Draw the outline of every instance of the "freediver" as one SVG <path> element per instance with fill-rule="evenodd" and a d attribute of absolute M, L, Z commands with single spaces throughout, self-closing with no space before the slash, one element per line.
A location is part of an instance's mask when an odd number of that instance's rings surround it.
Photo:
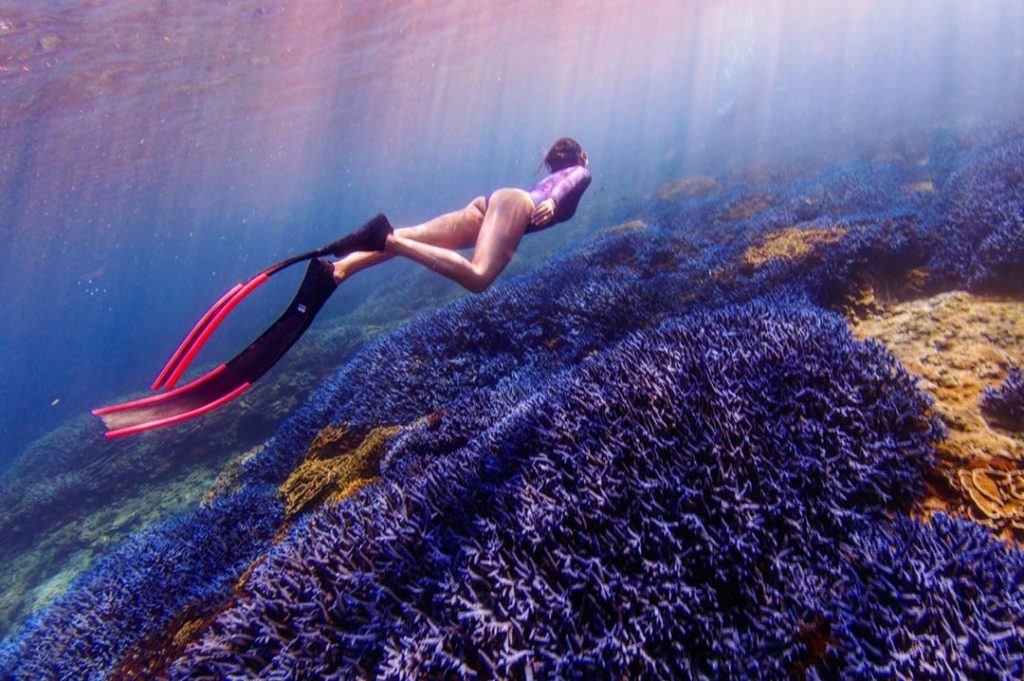
<path fill-rule="evenodd" d="M 528 190 L 502 187 L 486 198 L 480 195 L 461 210 L 447 213 L 414 227 L 394 229 L 384 215 L 378 215 L 352 233 L 324 247 L 286 259 L 231 289 L 201 317 L 152 384 L 152 390 L 168 390 L 160 395 L 93 410 L 108 426 L 107 438 L 119 437 L 177 423 L 211 411 L 243 393 L 291 347 L 307 328 L 336 287 L 354 274 L 397 256 L 408 258 L 441 274 L 476 294 L 488 288 L 510 262 L 523 236 L 571 219 L 591 180 L 588 157 L 577 140 L 565 137 L 557 139 L 542 158 L 550 173 Z M 236 357 L 178 389 L 174 386 L 218 325 L 247 295 L 278 271 L 303 260 L 311 261 L 294 300 L 276 322 Z M 474 248 L 471 260 L 463 256 L 457 249 Z M 327 254 L 341 259 L 333 263 L 321 258 Z"/>
<path fill-rule="evenodd" d="M 550 173 L 528 191 L 516 188 L 500 188 L 488 197 L 478 196 L 462 210 L 448 213 L 416 226 L 395 230 L 387 236 L 382 249 L 371 252 L 354 252 L 334 264 L 334 279 L 339 284 L 356 273 L 398 255 L 411 259 L 454 281 L 475 294 L 489 287 L 511 260 L 523 236 L 542 230 L 570 219 L 591 180 L 588 156 L 573 138 L 563 137 L 551 146 L 543 160 Z M 471 261 L 455 251 L 475 247 Z"/>

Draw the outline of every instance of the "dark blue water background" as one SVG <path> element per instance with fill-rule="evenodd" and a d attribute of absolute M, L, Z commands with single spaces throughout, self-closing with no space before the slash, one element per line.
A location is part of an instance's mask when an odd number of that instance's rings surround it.
<path fill-rule="evenodd" d="M 0 468 L 32 439 L 61 423 L 147 386 L 199 313 L 231 285 L 281 257 L 330 241 L 381 209 L 400 224 L 415 223 L 503 185 L 529 185 L 544 146 L 563 133 L 578 137 L 590 152 L 595 180 L 586 200 L 596 225 L 622 201 L 648 198 L 663 181 L 685 174 L 714 174 L 758 164 L 847 155 L 919 129 L 997 121 L 1020 115 L 1024 94 L 1024 4 L 1016 0 L 916 0 L 656 2 L 599 1 L 261 2 L 254 0 L 208 3 L 133 0 L 25 1 L 0 5 Z M 211 362 L 237 350 L 278 312 L 300 273 L 296 271 L 249 303 L 200 361 Z M 322 316 L 348 308 L 416 266 L 396 262 L 347 282 Z"/>

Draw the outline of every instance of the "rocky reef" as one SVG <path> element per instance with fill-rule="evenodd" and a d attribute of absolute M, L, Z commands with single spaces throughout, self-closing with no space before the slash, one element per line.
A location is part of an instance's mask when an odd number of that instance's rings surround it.
<path fill-rule="evenodd" d="M 653 193 L 653 201 L 592 219 L 594 236 L 530 274 L 505 280 L 483 295 L 463 297 L 377 337 L 311 394 L 262 446 L 231 464 L 203 503 L 115 544 L 50 605 L 27 620 L 0 648 L 0 677 L 344 678 L 1019 677 L 1024 673 L 1024 562 L 1017 531 L 1024 500 L 1021 465 L 1021 296 L 1010 283 L 1024 261 L 1020 214 L 1023 133 L 1008 128 L 983 135 L 944 131 L 871 156 L 796 170 L 756 169 L 721 177 L 682 178 Z"/>

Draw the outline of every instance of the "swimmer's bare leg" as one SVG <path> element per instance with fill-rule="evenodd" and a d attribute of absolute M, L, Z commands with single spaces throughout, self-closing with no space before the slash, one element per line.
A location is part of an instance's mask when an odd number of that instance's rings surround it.
<path fill-rule="evenodd" d="M 527 193 L 518 189 L 502 189 L 495 192 L 489 200 L 483 222 L 478 234 L 472 261 L 451 249 L 411 239 L 397 231 L 387 238 L 386 253 L 404 256 L 432 269 L 475 293 L 485 290 L 497 277 L 512 258 L 526 229 L 535 206 Z"/>
<path fill-rule="evenodd" d="M 406 239 L 449 249 L 469 248 L 475 243 L 484 219 L 487 206 L 486 200 L 481 196 L 459 211 L 450 212 L 414 227 L 396 229 L 395 233 Z M 395 254 L 384 252 L 355 252 L 334 263 L 334 280 L 339 284 L 356 273 L 375 265 L 393 258 Z"/>

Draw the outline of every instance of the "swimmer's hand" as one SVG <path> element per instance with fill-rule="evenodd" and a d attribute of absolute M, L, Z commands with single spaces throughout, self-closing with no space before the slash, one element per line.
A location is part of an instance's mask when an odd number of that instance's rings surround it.
<path fill-rule="evenodd" d="M 554 217 L 555 204 L 554 200 L 549 198 L 537 205 L 531 216 L 530 221 L 533 225 L 542 227 L 548 225 Z"/>

